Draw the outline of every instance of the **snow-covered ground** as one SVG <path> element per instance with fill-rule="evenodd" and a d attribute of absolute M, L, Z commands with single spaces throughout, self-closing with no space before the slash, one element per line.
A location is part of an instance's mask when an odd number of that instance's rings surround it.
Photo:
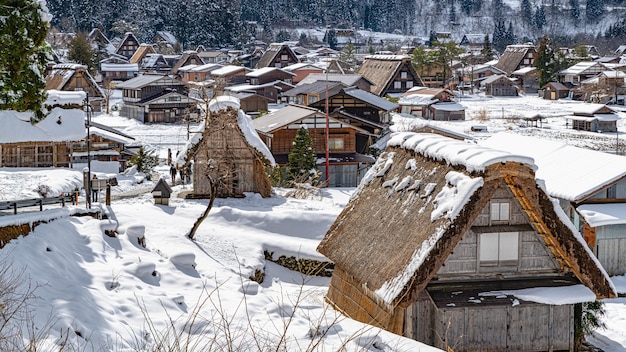
<path fill-rule="evenodd" d="M 194 222 L 206 207 L 208 201 L 171 198 L 169 206 L 154 205 L 150 190 L 155 184 L 137 175 L 118 175 L 119 186 L 112 187 L 114 198 L 110 207 L 101 206 L 108 219 L 100 220 L 89 217 L 67 217 L 39 225 L 32 234 L 13 241 L 0 251 L 0 262 L 7 263 L 35 289 L 35 297 L 30 303 L 35 323 L 51 345 L 66 337 L 84 350 L 140 350 L 160 339 L 176 341 L 175 332 L 185 331 L 177 341 L 182 345 L 198 344 L 195 350 L 227 350 L 226 344 L 239 351 L 268 349 L 284 343 L 284 350 L 337 351 L 344 345 L 346 351 L 435 351 L 431 347 L 373 328 L 343 317 L 326 305 L 323 299 L 330 279 L 304 276 L 266 260 L 265 251 L 272 253 L 274 259 L 282 255 L 325 260 L 314 248 L 347 203 L 354 188 L 327 189 L 305 200 L 285 197 L 285 190 L 277 189 L 271 198 L 264 199 L 253 193 L 241 199 L 218 199 L 192 242 L 186 236 Z M 483 139 L 485 132 L 470 132 L 473 124 L 487 124 L 489 133 L 502 130 L 560 139 L 572 144 L 616 141 L 616 133 L 597 134 L 568 131 L 561 116 L 570 114 L 577 102 L 551 102 L 529 97 L 502 99 L 463 96 L 460 103 L 468 107 L 468 121 L 441 124 L 447 128 Z M 81 185 L 82 177 L 79 172 L 70 170 L 0 169 L 0 199 L 36 197 L 42 186 L 52 195 L 70 191 Z M 121 116 L 94 116 L 94 121 L 115 127 L 136 138 L 138 142 L 152 144 L 164 159 L 169 147 L 175 153 L 186 141 L 186 125 L 145 125 Z M 590 341 L 607 352 L 626 351 L 626 298 L 606 300 L 606 329 L 596 331 Z M 521 122 L 506 118 L 535 112 L 550 116 L 542 128 L 521 127 Z M 416 120 L 397 117 L 394 129 L 409 128 Z M 613 277 L 619 291 L 626 292 L 626 277 Z M 259 270 L 266 275 L 260 285 L 249 279 Z M 488 112 L 489 120 L 472 120 L 482 108 Z M 175 194 L 187 190 L 191 185 L 174 186 Z M 37 212 L 18 216 L 33 219 L 43 215 Z M 105 230 L 117 229 L 117 237 L 106 236 Z M 168 170 L 163 164 L 156 171 L 166 177 Z M 3 224 L 11 223 L 10 216 L 0 216 Z M 60 213 L 57 205 L 46 212 Z M 145 248 L 138 243 L 145 236 Z"/>

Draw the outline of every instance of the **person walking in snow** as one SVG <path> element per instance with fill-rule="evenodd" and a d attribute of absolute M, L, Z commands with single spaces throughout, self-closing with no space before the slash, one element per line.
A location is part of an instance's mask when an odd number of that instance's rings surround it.
<path fill-rule="evenodd" d="M 97 176 L 94 174 L 92 179 L 91 190 L 92 196 L 92 200 L 93 202 L 97 202 L 98 200 L 98 195 L 99 191 L 96 186 L 96 182 L 92 181 L 95 180 L 97 180 Z"/>
<path fill-rule="evenodd" d="M 175 180 L 177 171 L 173 164 L 172 164 L 170 168 L 170 172 L 172 183 L 172 185 L 175 185 Z"/>

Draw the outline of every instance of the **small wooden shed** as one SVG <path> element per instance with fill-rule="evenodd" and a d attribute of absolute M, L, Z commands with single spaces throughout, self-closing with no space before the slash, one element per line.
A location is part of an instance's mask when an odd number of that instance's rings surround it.
<path fill-rule="evenodd" d="M 164 178 L 161 178 L 157 183 L 153 189 L 152 194 L 154 198 L 155 204 L 165 205 L 169 205 L 169 200 L 172 192 L 172 188 L 168 185 Z"/>
<path fill-rule="evenodd" d="M 456 351 L 574 351 L 576 304 L 617 295 L 609 278 L 556 202 L 547 196 L 535 179 L 533 159 L 432 134 L 398 133 L 392 136 L 385 150 L 363 180 L 359 188 L 319 245 L 318 251 L 334 261 L 335 268 L 326 298 L 329 303 L 349 317 L 443 349 L 452 348 Z M 568 302 L 551 303 L 543 290 L 568 298 Z M 578 295 L 580 287 L 589 295 Z M 524 297 L 519 290 L 532 294 Z"/>

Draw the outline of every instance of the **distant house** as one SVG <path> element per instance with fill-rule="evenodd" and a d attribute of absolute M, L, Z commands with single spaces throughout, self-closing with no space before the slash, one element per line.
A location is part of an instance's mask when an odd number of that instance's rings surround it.
<path fill-rule="evenodd" d="M 87 160 L 91 158 L 90 169 L 95 172 L 114 173 L 118 173 L 126 169 L 126 165 L 129 160 L 131 155 L 126 149 L 126 145 L 133 143 L 135 138 L 113 128 L 108 126 L 91 121 L 89 130 L 90 142 L 89 148 L 87 148 L 87 142 L 84 140 L 72 144 L 71 149 L 71 165 L 73 169 L 82 170 L 88 166 Z"/>
<path fill-rule="evenodd" d="M 538 72 L 536 67 L 524 67 L 524 68 L 511 72 L 511 78 L 515 79 L 519 88 L 523 93 L 527 95 L 532 94 L 537 94 L 539 89 L 538 84 Z"/>
<path fill-rule="evenodd" d="M 503 75 L 494 75 L 496 76 L 491 76 L 485 79 L 480 83 L 481 89 L 484 89 L 485 95 L 496 96 L 518 96 L 518 87 L 515 81 Z"/>
<path fill-rule="evenodd" d="M 548 82 L 543 88 L 542 95 L 543 99 L 556 100 L 568 97 L 570 93 L 571 89 L 567 86 L 559 82 Z"/>
<path fill-rule="evenodd" d="M 100 70 L 102 77 L 102 82 L 119 82 L 128 80 L 137 76 L 139 72 L 139 68 L 138 64 L 127 64 L 101 63 Z"/>
<path fill-rule="evenodd" d="M 207 64 L 199 65 L 195 64 L 191 64 L 178 68 L 178 75 L 183 82 L 204 82 L 210 80 L 212 71 L 222 68 L 224 66 L 217 64 Z"/>
<path fill-rule="evenodd" d="M 328 105 L 325 100 L 319 100 L 309 105 L 322 111 L 326 111 L 326 104 L 328 107 L 328 114 L 341 121 L 344 121 L 363 130 L 364 132 L 357 131 L 356 136 L 356 152 L 366 154 L 370 152 L 369 148 L 380 138 L 387 134 L 391 119 L 392 113 L 398 108 L 398 104 L 395 103 L 371 93 L 359 89 L 355 87 L 347 87 L 334 94 L 328 96 Z"/>
<path fill-rule="evenodd" d="M 104 103 L 104 93 L 90 74 L 86 66 L 77 64 L 56 64 L 49 69 L 46 78 L 46 90 L 73 91 L 83 91 L 88 94 L 90 103 L 94 111 L 102 111 L 102 106 Z"/>
<path fill-rule="evenodd" d="M 297 56 L 290 47 L 289 45 L 282 43 L 272 43 L 267 49 L 261 57 L 257 63 L 256 68 L 273 67 L 281 68 L 300 62 Z"/>
<path fill-rule="evenodd" d="M 179 122 L 190 115 L 197 105 L 197 101 L 187 96 L 184 84 L 180 81 L 167 76 L 155 75 L 142 75 L 117 85 L 117 89 L 122 89 L 122 97 L 123 103 L 121 115 L 147 123 Z"/>
<path fill-rule="evenodd" d="M 127 32 L 124 37 L 119 44 L 117 48 L 115 53 L 119 55 L 123 56 L 129 60 L 140 46 L 140 43 L 133 33 Z"/>
<path fill-rule="evenodd" d="M 222 82 L 223 84 L 228 85 L 242 84 L 246 82 L 246 74 L 251 71 L 250 69 L 242 66 L 228 65 L 215 70 L 211 71 L 211 79 Z"/>
<path fill-rule="evenodd" d="M 264 68 L 253 70 L 245 74 L 247 79 L 251 85 L 258 85 L 265 84 L 270 82 L 281 81 L 289 84 L 293 84 L 292 80 L 296 75 L 293 73 L 279 68 L 273 67 L 264 67 Z"/>
<path fill-rule="evenodd" d="M 572 146 L 561 142 L 508 133 L 499 133 L 480 141 L 479 144 L 493 148 L 532 157 L 538 167 L 536 173 L 537 177 L 545 181 L 545 189 L 550 196 L 557 198 L 566 215 L 584 236 L 586 242 L 608 274 L 612 276 L 626 274 L 626 201 L 626 157 L 609 153 Z"/>
<path fill-rule="evenodd" d="M 573 129 L 594 132 L 617 132 L 617 121 L 619 120 L 619 116 L 616 111 L 605 105 L 601 104 L 580 104 L 576 106 L 577 110 L 573 112 L 573 114 L 566 117 L 569 126 Z"/>
<path fill-rule="evenodd" d="M 225 89 L 230 92 L 237 93 L 246 92 L 251 93 L 255 93 L 261 96 L 268 98 L 270 103 L 276 103 L 280 102 L 282 92 L 293 88 L 293 85 L 280 81 L 267 82 L 269 83 L 255 85 L 249 84 L 244 84 L 228 86 Z"/>
<path fill-rule="evenodd" d="M 179 56 L 175 63 L 172 67 L 169 73 L 174 76 L 178 75 L 179 68 L 189 65 L 203 65 L 204 63 L 195 51 L 186 51 L 181 55 Z"/>
<path fill-rule="evenodd" d="M 473 52 L 480 51 L 484 47 L 485 41 L 485 37 L 489 38 L 487 34 L 477 33 L 479 34 L 473 33 L 475 34 L 465 34 L 459 43 L 460 46 L 464 48 L 468 51 L 475 51 Z"/>
<path fill-rule="evenodd" d="M 575 231 L 560 207 L 543 190 L 534 173 L 533 159 L 432 134 L 399 133 L 392 136 L 385 150 L 365 177 L 356 193 L 328 231 L 317 249 L 335 264 L 326 299 L 329 304 L 350 318 L 406 336 L 438 348 L 459 351 L 574 351 L 575 323 L 581 314 L 575 304 L 616 296 L 612 283 L 592 254 L 581 235 Z M 551 298 L 562 297 L 556 305 Z"/>
<path fill-rule="evenodd" d="M 146 54 L 144 58 L 141 61 L 140 68 L 141 72 L 152 74 L 159 74 L 164 75 L 169 74 L 173 64 L 165 58 L 165 56 L 161 54 Z"/>
<path fill-rule="evenodd" d="M 287 105 L 281 109 L 262 116 L 252 121 L 254 127 L 271 151 L 278 165 L 285 165 L 288 160 L 288 155 L 292 151 L 294 139 L 299 128 L 303 127 L 307 129 L 312 139 L 318 162 L 318 169 L 323 176 L 321 181 L 325 181 L 326 119 L 325 113 L 315 108 L 293 105 Z M 355 187 L 364 175 L 369 166 L 374 160 L 371 156 L 363 155 L 356 151 L 356 132 L 367 133 L 363 129 L 329 116 L 329 187 Z"/>
<path fill-rule="evenodd" d="M 376 55 L 372 56 L 368 56 L 360 67 L 358 73 L 373 83 L 369 92 L 382 97 L 389 94 L 398 95 L 405 92 L 415 86 L 424 86 L 423 82 L 412 64 L 410 56 L 382 55 Z"/>
<path fill-rule="evenodd" d="M 262 112 L 266 112 L 269 111 L 268 107 L 269 99 L 263 96 L 250 92 L 240 92 L 238 93 L 234 93 L 234 95 L 240 102 L 240 109 L 247 114 L 252 116 L 257 115 Z"/>
<path fill-rule="evenodd" d="M 198 56 L 202 59 L 204 63 L 209 64 L 225 64 L 229 62 L 230 58 L 228 54 L 222 51 L 216 51 L 198 51 Z"/>
<path fill-rule="evenodd" d="M 536 56 L 536 50 L 533 44 L 522 44 L 520 45 L 508 45 L 499 59 L 495 67 L 509 74 L 522 68 L 527 67 L 532 67 L 534 64 L 534 60 Z"/>
<path fill-rule="evenodd" d="M 584 62 L 579 62 L 572 66 L 566 69 L 559 72 L 559 77 L 561 82 L 568 82 L 577 85 L 586 80 L 592 77 L 596 76 L 602 72 L 607 70 L 606 66 L 600 63 L 592 61 L 582 61 Z"/>
<path fill-rule="evenodd" d="M 171 32 L 167 31 L 157 31 L 153 38 L 153 42 L 157 47 L 161 53 L 173 53 L 178 50 L 180 50 L 180 44 L 176 38 Z"/>
<path fill-rule="evenodd" d="M 427 109 L 426 119 L 440 121 L 450 121 L 465 120 L 465 107 L 461 104 L 454 102 L 438 102 L 428 106 Z"/>
<path fill-rule="evenodd" d="M 308 75 L 297 84 L 300 85 L 310 84 L 318 81 L 339 82 L 348 87 L 356 87 L 364 91 L 369 92 L 373 83 L 363 76 L 359 74 L 337 74 L 313 73 Z"/>
<path fill-rule="evenodd" d="M 282 96 L 283 101 L 293 104 L 304 105 L 309 105 L 321 100 L 325 99 L 327 90 L 329 96 L 334 95 L 347 86 L 339 82 L 317 81 L 312 83 L 299 85 L 283 93 Z"/>
<path fill-rule="evenodd" d="M 454 93 L 448 89 L 438 88 L 414 87 L 402 95 L 399 100 L 398 103 L 401 113 L 410 114 L 419 117 L 428 118 L 429 111 L 428 106 L 441 102 L 451 102 L 454 95 Z"/>
<path fill-rule="evenodd" d="M 156 54 L 156 52 L 153 45 L 149 44 L 140 44 L 140 45 L 129 60 L 129 62 L 134 64 L 138 64 L 142 63 L 145 57 L 149 54 Z"/>
<path fill-rule="evenodd" d="M 192 142 L 193 147 L 182 153 L 178 160 L 178 164 L 184 167 L 193 161 L 193 192 L 190 196 L 194 198 L 205 197 L 209 198 L 212 192 L 207 173 L 209 167 L 216 169 L 217 177 L 222 177 L 217 190 L 217 197 L 244 197 L 246 192 L 255 192 L 264 197 L 269 197 L 271 193 L 271 183 L 265 169 L 274 165 L 274 158 L 254 131 L 251 119 L 239 109 L 239 101 L 235 97 L 221 96 L 210 104 L 210 121 L 206 121 L 211 130 L 195 136 Z"/>
<path fill-rule="evenodd" d="M 35 124 L 31 124 L 29 116 L 13 111 L 0 111 L 0 118 L 2 122 L 2 128 L 0 128 L 0 167 L 55 167 L 70 168 L 71 164 L 72 145 L 85 140 L 87 135 L 85 125 L 85 114 L 83 110 L 86 94 L 82 91 L 62 91 L 50 90 L 45 105 L 49 112 L 45 119 Z"/>
<path fill-rule="evenodd" d="M 314 65 L 310 63 L 297 63 L 283 68 L 284 70 L 295 74 L 292 80 L 293 84 L 297 84 L 310 74 L 321 74 L 325 71 L 321 67 Z"/>

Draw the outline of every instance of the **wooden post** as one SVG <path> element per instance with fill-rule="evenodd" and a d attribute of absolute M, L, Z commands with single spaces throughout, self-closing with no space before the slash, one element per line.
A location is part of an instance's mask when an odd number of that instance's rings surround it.
<path fill-rule="evenodd" d="M 111 186 L 109 182 L 107 181 L 106 187 L 105 204 L 108 206 L 112 205 L 111 204 Z"/>
<path fill-rule="evenodd" d="M 39 204 L 39 210 L 42 211 L 43 211 L 43 204 L 42 199 L 40 199 L 38 200 Z"/>

